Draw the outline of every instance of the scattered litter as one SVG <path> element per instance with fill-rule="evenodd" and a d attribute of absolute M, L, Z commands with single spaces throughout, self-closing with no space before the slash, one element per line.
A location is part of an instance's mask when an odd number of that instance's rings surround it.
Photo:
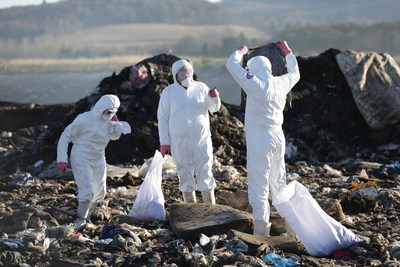
<path fill-rule="evenodd" d="M 42 160 L 40 160 L 36 162 L 33 164 L 34 167 L 37 168 L 43 164 L 45 162 Z"/>
<path fill-rule="evenodd" d="M 378 195 L 378 190 L 376 182 L 372 181 L 367 181 L 369 182 L 363 183 L 352 179 L 351 184 L 352 188 L 351 189 L 352 194 L 355 196 L 365 197 L 367 200 L 371 201 L 375 199 Z"/>
<path fill-rule="evenodd" d="M 300 266 L 300 262 L 297 260 L 289 258 L 283 258 L 279 255 L 275 253 L 272 252 L 267 254 L 263 258 L 265 262 L 269 264 L 273 264 L 274 267 L 293 267 Z"/>
<path fill-rule="evenodd" d="M 26 172 L 12 179 L 11 184 L 16 185 L 24 185 L 30 183 L 34 181 L 34 179 L 30 173 Z"/>
<path fill-rule="evenodd" d="M 235 253 L 240 252 L 247 253 L 249 249 L 248 245 L 244 242 L 236 237 L 233 238 L 228 240 L 224 246 L 228 248 L 230 250 Z"/>
<path fill-rule="evenodd" d="M 295 145 L 294 146 L 292 142 L 287 142 L 286 146 L 285 155 L 288 159 L 289 159 L 296 156 L 297 155 L 297 151 L 298 149 Z"/>
<path fill-rule="evenodd" d="M 0 251 L 9 250 L 25 250 L 26 248 L 26 247 L 22 239 L 18 238 L 0 238 Z"/>
<path fill-rule="evenodd" d="M 33 242 L 28 242 L 27 246 L 30 250 L 35 251 L 35 252 L 44 254 L 48 249 L 50 245 L 50 239 L 46 237 L 43 241 L 42 244 L 38 243 L 38 241 L 35 241 L 35 245 Z"/>

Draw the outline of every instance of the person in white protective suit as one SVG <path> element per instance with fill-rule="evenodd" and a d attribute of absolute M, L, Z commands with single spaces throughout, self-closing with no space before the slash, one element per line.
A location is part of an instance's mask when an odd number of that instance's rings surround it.
<path fill-rule="evenodd" d="M 273 198 L 286 185 L 285 156 L 285 139 L 282 127 L 284 118 L 283 113 L 287 95 L 300 78 L 300 74 L 296 58 L 285 41 L 278 41 L 277 44 L 285 55 L 288 73 L 277 77 L 272 76 L 271 64 L 268 58 L 261 56 L 252 57 L 247 63 L 247 69 L 240 66 L 244 55 L 248 53 L 248 48 L 243 45 L 230 56 L 226 64 L 227 69 L 235 80 L 245 92 L 247 96 L 245 114 L 245 124 L 247 151 L 248 193 L 249 202 L 252 207 L 254 222 L 253 235 L 269 235 L 271 225 L 270 220 L 270 206 L 268 199 L 270 188 Z M 286 223 L 286 229 L 288 233 L 293 235 L 290 226 Z"/>
<path fill-rule="evenodd" d="M 96 103 L 91 110 L 78 115 L 73 122 L 66 127 L 59 139 L 57 149 L 57 159 L 59 171 L 64 173 L 67 168 L 69 143 L 73 143 L 70 157 L 71 165 L 74 177 L 78 190 L 78 207 L 76 224 L 78 230 L 83 229 L 87 222 L 90 222 L 90 216 L 97 204 L 104 199 L 106 192 L 106 168 L 105 149 L 110 140 L 116 140 L 120 138 L 121 134 L 127 134 L 132 131 L 128 123 L 119 120 L 116 114 L 120 105 L 120 101 L 118 97 L 114 95 L 103 95 Z"/>
<path fill-rule="evenodd" d="M 160 98 L 157 114 L 160 145 L 160 151 L 163 156 L 170 152 L 176 164 L 179 181 L 179 189 L 183 195 L 184 203 L 196 203 L 196 199 L 195 190 L 201 191 L 202 197 L 204 203 L 215 204 L 215 199 L 214 190 L 216 186 L 212 171 L 213 157 L 213 151 L 210 128 L 209 115 L 209 111 L 212 113 L 217 112 L 221 106 L 221 102 L 218 91 L 215 87 L 211 89 L 205 84 L 193 79 L 193 67 L 188 61 L 182 59 L 173 63 L 172 68 L 174 83 L 166 87 L 163 91 Z"/>

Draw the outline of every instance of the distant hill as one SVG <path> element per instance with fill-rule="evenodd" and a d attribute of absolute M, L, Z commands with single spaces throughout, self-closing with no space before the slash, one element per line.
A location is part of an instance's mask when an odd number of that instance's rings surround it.
<path fill-rule="evenodd" d="M 114 54 L 172 52 L 190 55 L 224 56 L 239 44 L 244 43 L 254 46 L 279 39 L 284 39 L 297 44 L 297 52 L 306 53 L 320 52 L 331 47 L 341 49 L 370 50 L 399 53 L 400 39 L 400 18 L 398 14 L 400 7 L 400 0 L 334 0 L 287 0 L 283 1 L 265 0 L 224 0 L 214 3 L 203 0 L 62 0 L 56 3 L 48 4 L 44 1 L 43 5 L 0 9 L 0 58 L 25 57 L 84 57 L 105 56 Z"/>
<path fill-rule="evenodd" d="M 0 39 L 10 38 L 14 39 L 29 38 L 45 34 L 62 34 L 90 28 L 116 24 L 141 23 L 156 23 L 192 25 L 233 25 L 250 26 L 270 33 L 281 29 L 288 24 L 297 25 L 312 24 L 316 25 L 325 24 L 346 23 L 350 22 L 360 24 L 399 20 L 400 1 L 396 0 L 337 0 L 333 1 L 321 0 L 287 0 L 283 1 L 265 0 L 224 0 L 215 3 L 211 3 L 204 0 L 85 0 L 61 0 L 60 2 L 35 6 L 15 7 L 0 9 Z"/>
<path fill-rule="evenodd" d="M 254 28 L 235 25 L 197 25 L 163 24 L 156 23 L 148 24 L 134 24 L 123 24 L 109 25 L 77 31 L 60 37 L 55 42 L 62 46 L 62 44 L 67 44 L 69 39 L 74 41 L 63 47 L 60 56 L 69 57 L 69 53 L 75 53 L 79 51 L 87 54 L 87 51 L 96 48 L 96 55 L 100 54 L 105 56 L 113 54 L 148 54 L 169 53 L 199 56 L 206 54 L 210 55 L 209 50 L 219 50 L 223 39 L 233 36 L 240 36 L 241 33 L 246 33 L 247 38 L 254 38 L 266 40 L 269 37 L 261 31 Z M 232 49 L 236 49 L 236 45 Z"/>
<path fill-rule="evenodd" d="M 0 39 L 8 38 L 19 39 L 26 37 L 32 38 L 44 34 L 63 34 L 85 29 L 107 25 L 133 23 L 164 23 L 168 24 L 201 25 L 223 24 L 230 23 L 229 18 L 223 8 L 203 0 L 165 0 L 161 1 L 155 0 L 63 0 L 57 3 L 43 4 L 38 6 L 14 7 L 0 10 Z"/>
<path fill-rule="evenodd" d="M 268 0 L 223 0 L 215 5 L 221 7 L 235 19 L 236 23 L 243 23 L 251 25 L 259 29 L 263 29 L 271 33 L 282 29 L 288 25 L 304 26 L 309 24 L 314 25 L 325 25 L 350 23 L 361 24 L 371 24 L 386 21 L 399 21 L 400 1 L 396 0 L 335 0 L 331 1 L 327 0 L 286 0 L 282 1 Z"/>

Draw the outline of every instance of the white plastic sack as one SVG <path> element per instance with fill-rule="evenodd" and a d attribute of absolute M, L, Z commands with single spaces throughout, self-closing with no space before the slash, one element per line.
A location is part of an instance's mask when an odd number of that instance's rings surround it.
<path fill-rule="evenodd" d="M 165 220 L 164 196 L 163 194 L 161 185 L 162 181 L 162 167 L 165 159 L 162 156 L 160 152 L 156 150 L 155 154 L 148 170 L 145 178 L 143 182 L 140 187 L 137 197 L 134 203 L 130 213 L 130 217 L 142 221 Z"/>
<path fill-rule="evenodd" d="M 324 212 L 317 202 L 303 185 L 296 181 L 292 181 L 279 192 L 273 200 L 273 204 L 281 216 L 285 218 L 299 238 L 302 243 L 309 254 L 313 256 L 325 256 L 329 255 L 335 251 L 349 246 L 354 243 L 362 240 L 337 221 Z"/>

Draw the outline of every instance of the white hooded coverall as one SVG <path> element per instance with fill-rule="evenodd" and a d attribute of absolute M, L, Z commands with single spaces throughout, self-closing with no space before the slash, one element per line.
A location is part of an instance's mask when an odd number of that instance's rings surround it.
<path fill-rule="evenodd" d="M 235 51 L 228 59 L 226 66 L 231 75 L 246 93 L 245 127 L 246 133 L 247 155 L 248 189 L 249 202 L 252 207 L 254 220 L 259 221 L 269 222 L 270 212 L 270 206 L 268 201 L 269 187 L 271 188 L 272 198 L 276 195 L 280 189 L 286 185 L 286 176 L 284 156 L 285 152 L 285 139 L 282 128 L 283 118 L 283 112 L 286 102 L 286 96 L 297 82 L 300 80 L 300 74 L 296 58 L 291 52 L 286 57 L 287 67 L 288 73 L 277 77 L 272 76 L 270 61 L 265 57 L 261 56 L 257 56 L 250 59 L 247 63 L 248 69 L 244 69 L 241 65 L 243 54 L 239 51 Z"/>
<path fill-rule="evenodd" d="M 213 113 L 219 110 L 221 106 L 221 101 L 219 97 L 212 97 L 208 95 L 210 90 L 208 86 L 201 82 L 195 81 L 190 77 L 191 82 L 190 86 L 186 89 L 180 85 L 176 78 L 178 70 L 185 66 L 193 72 L 193 68 L 189 62 L 185 60 L 178 60 L 172 64 L 172 71 L 174 79 L 174 83 L 166 87 L 162 92 L 157 112 L 160 143 L 162 145 L 170 145 L 171 149 L 171 154 L 176 164 L 179 181 L 179 188 L 181 192 L 192 192 L 196 190 L 205 191 L 214 189 L 216 185 L 212 172 L 213 154 L 209 117 L 209 111 Z M 194 175 L 196 176 L 197 180 L 195 180 Z"/>
<path fill-rule="evenodd" d="M 78 189 L 78 196 L 79 202 L 88 201 L 94 203 L 104 199 L 106 192 L 106 170 L 105 149 L 110 140 L 116 140 L 120 138 L 121 134 L 110 131 L 114 123 L 111 119 L 111 115 L 103 115 L 104 110 L 112 110 L 116 112 L 120 105 L 118 97 L 114 95 L 103 95 L 97 102 L 92 110 L 78 115 L 72 123 L 65 128 L 59 140 L 57 150 L 57 162 L 68 162 L 68 143 L 73 142 L 70 159 L 73 173 Z"/>

